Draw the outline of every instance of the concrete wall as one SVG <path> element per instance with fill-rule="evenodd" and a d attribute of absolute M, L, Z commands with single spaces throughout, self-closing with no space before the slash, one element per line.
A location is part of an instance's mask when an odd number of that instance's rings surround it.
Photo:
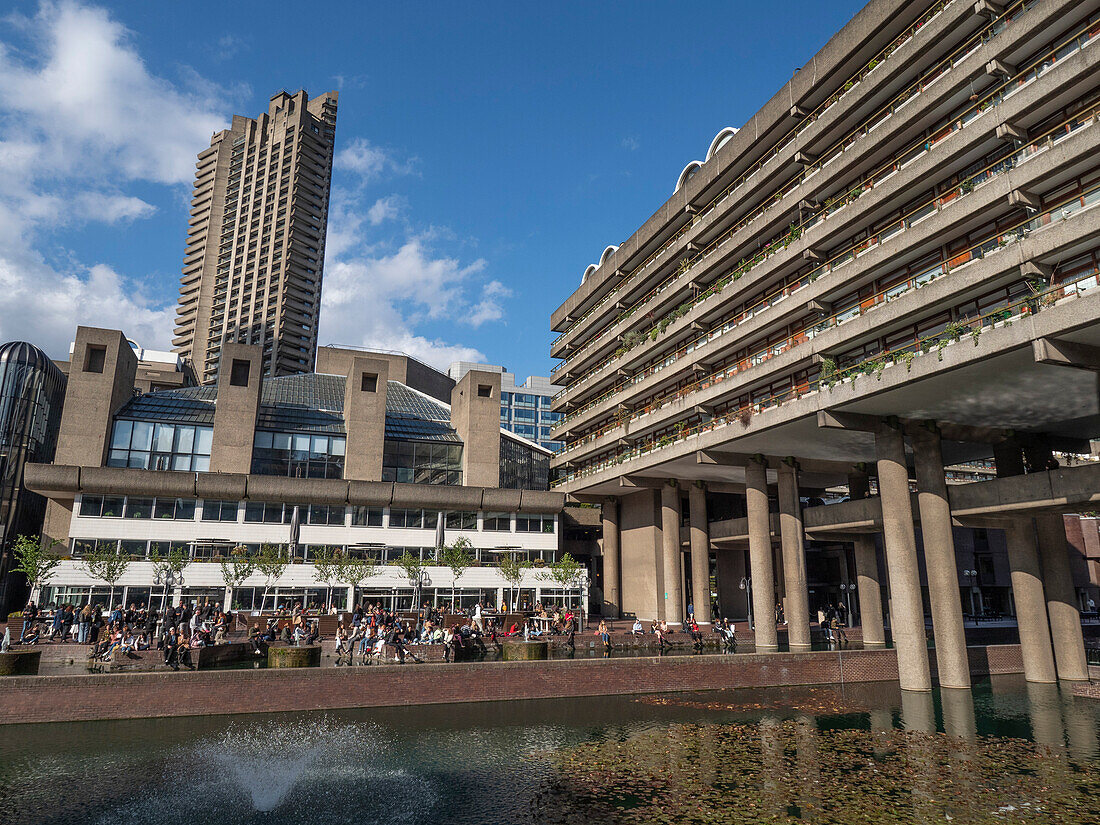
<path fill-rule="evenodd" d="M 501 375 L 497 373 L 470 370 L 451 392 L 451 424 L 463 442 L 463 484 L 473 486 L 496 487 L 499 483 L 500 451 L 500 397 Z"/>
<path fill-rule="evenodd" d="M 446 375 L 418 361 L 400 353 L 388 353 L 326 346 L 318 348 L 317 363 L 317 372 L 325 374 L 348 375 L 353 359 L 365 357 L 386 362 L 388 366 L 389 379 L 397 381 L 446 403 L 450 403 L 455 382 Z"/>
<path fill-rule="evenodd" d="M 347 437 L 344 477 L 348 479 L 372 481 L 381 481 L 385 430 L 385 417 L 389 375 L 389 362 L 382 359 L 362 357 L 355 357 L 350 363 L 344 397 L 344 418 Z"/>
<path fill-rule="evenodd" d="M 256 418 L 258 414 L 262 384 L 261 347 L 226 343 L 222 348 L 218 379 L 210 470 L 214 472 L 248 473 L 251 467 Z M 245 382 L 240 385 L 234 384 L 235 377 Z M 239 367 L 247 364 L 247 374 Z"/>

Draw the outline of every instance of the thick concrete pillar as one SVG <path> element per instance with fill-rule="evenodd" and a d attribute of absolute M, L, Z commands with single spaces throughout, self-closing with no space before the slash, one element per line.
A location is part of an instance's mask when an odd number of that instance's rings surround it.
<path fill-rule="evenodd" d="M 893 643 L 897 652 L 900 686 L 905 691 L 931 691 L 931 682 L 907 468 L 903 435 L 898 429 L 883 424 L 875 434 L 879 488 L 883 523 L 883 533 L 891 593 Z"/>
<path fill-rule="evenodd" d="M 1061 514 L 1053 513 L 1035 517 L 1047 606 L 1058 678 L 1073 681 L 1088 681 L 1089 677 L 1079 613 L 1074 592 L 1064 524 Z"/>
<path fill-rule="evenodd" d="M 767 470 L 764 464 L 753 461 L 746 466 L 746 502 L 750 560 L 750 575 L 752 590 L 752 605 L 755 624 L 755 644 L 758 652 L 775 652 L 778 648 L 778 639 L 774 615 L 775 596 L 767 483 Z"/>
<path fill-rule="evenodd" d="M 881 590 L 874 537 L 870 535 L 860 535 L 854 541 L 854 556 L 856 572 L 857 594 L 859 601 L 863 643 L 864 648 L 879 648 L 885 646 L 885 638 Z"/>
<path fill-rule="evenodd" d="M 680 490 L 675 480 L 669 480 L 661 489 L 662 538 L 664 586 L 663 597 L 658 599 L 658 603 L 663 605 L 663 618 L 670 625 L 683 625 L 683 597 L 680 531 L 681 519 Z"/>
<path fill-rule="evenodd" d="M 1041 571 L 1033 523 L 1031 519 L 1018 519 L 1005 529 L 1008 559 L 1011 572 L 1011 582 L 1016 611 L 1025 678 L 1030 683 L 1055 683 L 1057 679 Z"/>
<path fill-rule="evenodd" d="M 694 482 L 689 489 L 691 574 L 692 574 L 692 597 L 696 621 L 701 625 L 710 624 L 712 620 L 711 609 L 710 575 L 709 553 L 710 549 L 709 530 L 707 517 L 705 488 L 701 482 Z"/>
<path fill-rule="evenodd" d="M 785 463 L 778 468 L 778 485 L 781 539 L 786 597 L 785 613 L 791 651 L 805 651 L 811 648 L 806 567 L 803 527 L 799 496 L 797 468 Z"/>
<path fill-rule="evenodd" d="M 950 508 L 942 458 L 941 438 L 938 432 L 923 430 L 914 436 L 913 441 L 922 537 L 932 616 L 940 688 L 969 688 L 971 684 L 964 629 Z"/>
<path fill-rule="evenodd" d="M 602 542 L 603 564 L 603 599 L 601 615 L 613 619 L 619 618 L 621 609 L 620 578 L 619 500 L 614 497 L 607 497 L 602 503 Z"/>

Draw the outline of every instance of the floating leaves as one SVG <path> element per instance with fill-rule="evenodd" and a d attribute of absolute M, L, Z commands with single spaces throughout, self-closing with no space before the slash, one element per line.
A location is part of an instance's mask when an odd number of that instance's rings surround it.
<path fill-rule="evenodd" d="M 986 825 L 992 823 L 1100 823 L 1100 773 L 1094 765 L 1075 765 L 1060 751 L 1019 739 L 985 737 L 970 741 L 916 731 L 839 729 L 820 730 L 809 716 L 794 720 L 765 719 L 754 725 L 675 725 L 617 741 L 586 744 L 558 756 L 558 777 L 536 802 L 535 820 L 550 825 L 594 822 L 627 825 L 707 825 L 759 823 L 953 823 L 957 825 Z"/>

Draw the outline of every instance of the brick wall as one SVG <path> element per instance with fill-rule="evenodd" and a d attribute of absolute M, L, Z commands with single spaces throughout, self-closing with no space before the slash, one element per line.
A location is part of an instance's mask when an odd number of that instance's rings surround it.
<path fill-rule="evenodd" d="M 897 680 L 896 656 L 892 650 L 857 650 L 790 654 L 576 660 L 533 662 L 387 666 L 285 670 L 251 670 L 40 677 L 11 677 L 0 683 L 0 724 L 264 712 L 630 694 L 715 689 Z M 970 648 L 972 665 L 976 673 L 1012 673 L 1022 671 L 1019 646 Z"/>

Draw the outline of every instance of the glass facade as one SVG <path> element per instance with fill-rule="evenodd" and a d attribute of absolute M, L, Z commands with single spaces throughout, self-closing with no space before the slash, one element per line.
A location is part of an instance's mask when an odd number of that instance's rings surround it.
<path fill-rule="evenodd" d="M 256 474 L 288 476 L 303 478 L 343 478 L 346 441 L 343 436 L 317 435 L 297 433 L 257 431 L 254 440 L 252 472 Z"/>
<path fill-rule="evenodd" d="M 0 607 L 5 613 L 20 606 L 25 588 L 22 577 L 13 578 L 8 575 L 12 565 L 10 551 L 12 542 L 18 535 L 36 535 L 41 531 L 46 499 L 23 488 L 23 468 L 26 462 L 49 462 L 53 459 L 60 422 L 66 379 L 56 365 L 40 350 L 26 342 L 12 342 L 0 346 Z"/>
<path fill-rule="evenodd" d="M 435 441 L 431 442 L 391 439 L 385 439 L 383 455 L 382 481 L 409 483 L 458 486 L 462 485 L 462 450 L 464 446 L 460 443 Z"/>
<path fill-rule="evenodd" d="M 194 471 L 207 472 L 209 468 L 213 429 L 208 426 L 122 419 L 114 421 L 108 466 L 161 470 Z"/>
<path fill-rule="evenodd" d="M 551 409 L 553 396 L 539 392 L 501 391 L 501 426 L 507 430 L 537 443 L 546 449 L 555 451 L 561 448 L 562 442 L 553 439 L 551 431 L 552 426 L 560 421 L 564 415 Z"/>
<path fill-rule="evenodd" d="M 499 487 L 510 489 L 545 490 L 549 485 L 549 467 L 550 457 L 540 451 L 513 439 L 502 436 L 500 444 L 500 466 Z"/>

